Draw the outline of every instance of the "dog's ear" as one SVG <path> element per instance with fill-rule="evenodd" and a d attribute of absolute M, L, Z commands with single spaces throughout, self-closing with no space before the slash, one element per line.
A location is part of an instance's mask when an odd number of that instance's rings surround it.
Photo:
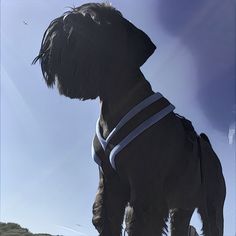
<path fill-rule="evenodd" d="M 127 22 L 126 21 L 127 29 L 128 51 L 129 62 L 135 66 L 141 67 L 146 61 L 153 53 L 155 51 L 156 47 L 146 33 L 134 26 L 132 23 L 125 19 Z"/>

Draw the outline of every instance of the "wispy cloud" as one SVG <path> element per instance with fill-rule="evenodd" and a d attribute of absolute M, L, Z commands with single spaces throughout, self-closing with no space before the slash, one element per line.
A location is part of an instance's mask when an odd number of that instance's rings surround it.
<path fill-rule="evenodd" d="M 231 125 L 230 123 L 228 134 L 228 141 L 230 145 L 233 144 L 234 138 L 235 140 L 235 134 L 236 124 L 234 121 Z"/>
<path fill-rule="evenodd" d="M 56 226 L 66 230 L 73 232 L 79 235 L 85 236 L 89 236 L 88 235 L 82 232 L 76 230 L 69 227 L 58 225 Z"/>

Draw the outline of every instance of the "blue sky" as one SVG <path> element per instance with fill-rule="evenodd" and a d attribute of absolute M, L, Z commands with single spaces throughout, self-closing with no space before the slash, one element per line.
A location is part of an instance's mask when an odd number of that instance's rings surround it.
<path fill-rule="evenodd" d="M 98 183 L 97 167 L 91 158 L 90 149 L 96 121 L 99 113 L 99 100 L 82 102 L 59 96 L 58 92 L 47 88 L 42 78 L 39 65 L 31 66 L 31 62 L 38 52 L 43 33 L 50 21 L 67 10 L 67 6 L 80 5 L 86 1 L 66 0 L 1 0 L 1 216 L 1 221 L 18 223 L 34 232 L 44 232 L 69 236 L 82 235 L 97 236 L 91 222 L 91 209 Z M 221 161 L 227 185 L 227 196 L 225 206 L 225 236 L 234 236 L 236 232 L 235 153 L 235 138 L 229 145 L 228 132 L 235 130 L 235 30 L 233 1 L 208 0 L 195 2 L 184 0 L 178 1 L 178 5 L 169 0 L 157 0 L 135 1 L 115 0 L 111 3 L 120 10 L 124 16 L 148 34 L 156 45 L 158 49 L 142 68 L 146 77 L 151 83 L 154 90 L 163 93 L 176 107 L 176 111 L 190 119 L 198 132 L 207 132 L 212 142 L 213 146 Z M 194 215 L 192 222 L 199 228 L 198 216 Z"/>

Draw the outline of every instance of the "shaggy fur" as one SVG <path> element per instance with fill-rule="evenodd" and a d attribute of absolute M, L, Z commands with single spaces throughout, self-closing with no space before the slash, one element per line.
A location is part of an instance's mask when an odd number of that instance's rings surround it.
<path fill-rule="evenodd" d="M 120 152 L 116 161 L 116 171 L 111 167 L 107 153 L 101 151 L 102 169 L 100 173 L 100 182 L 93 209 L 93 223 L 101 236 L 120 236 L 126 207 L 129 203 L 126 213 L 126 230 L 129 236 L 158 236 L 166 231 L 166 221 L 170 214 L 171 220 L 171 236 L 187 236 L 191 216 L 195 208 L 198 208 L 203 221 L 203 231 L 205 236 L 223 236 L 223 207 L 225 196 L 225 185 L 220 163 L 206 135 L 202 134 L 198 136 L 192 126 L 191 122 L 172 112 L 139 136 Z M 91 3 L 72 9 L 53 21 L 44 34 L 39 55 L 35 58 L 34 63 L 39 60 L 47 86 L 52 87 L 56 84 L 60 93 L 70 98 L 77 98 L 82 100 L 99 98 L 101 102 L 100 127 L 102 135 L 106 138 L 122 117 L 134 106 L 153 93 L 150 85 L 141 72 L 139 68 L 146 61 L 156 48 L 147 35 L 123 17 L 119 11 L 107 4 Z"/>

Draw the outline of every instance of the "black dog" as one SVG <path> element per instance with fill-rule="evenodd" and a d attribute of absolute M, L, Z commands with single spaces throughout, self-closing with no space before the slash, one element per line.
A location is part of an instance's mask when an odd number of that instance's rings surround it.
<path fill-rule="evenodd" d="M 202 219 L 204 234 L 210 236 L 223 236 L 223 207 L 225 196 L 225 185 L 220 163 L 206 135 L 202 134 L 198 137 L 189 121 L 173 112 L 173 106 L 159 93 L 154 94 L 150 85 L 141 72 L 140 67 L 150 56 L 156 48 L 148 36 L 123 17 L 121 13 L 109 5 L 105 4 L 90 3 L 72 9 L 53 21 L 49 26 L 44 35 L 39 55 L 35 58 L 34 63 L 39 60 L 41 64 L 43 75 L 48 86 L 52 87 L 56 84 L 61 94 L 71 98 L 77 98 L 81 100 L 100 98 L 101 104 L 101 113 L 93 143 L 95 159 L 100 166 L 100 179 L 99 188 L 93 208 L 93 223 L 102 236 L 120 236 L 126 207 L 126 230 L 130 236 L 159 236 L 166 230 L 166 221 L 170 214 L 171 220 L 171 236 L 183 236 L 188 235 L 189 222 L 194 209 L 197 207 Z"/>

